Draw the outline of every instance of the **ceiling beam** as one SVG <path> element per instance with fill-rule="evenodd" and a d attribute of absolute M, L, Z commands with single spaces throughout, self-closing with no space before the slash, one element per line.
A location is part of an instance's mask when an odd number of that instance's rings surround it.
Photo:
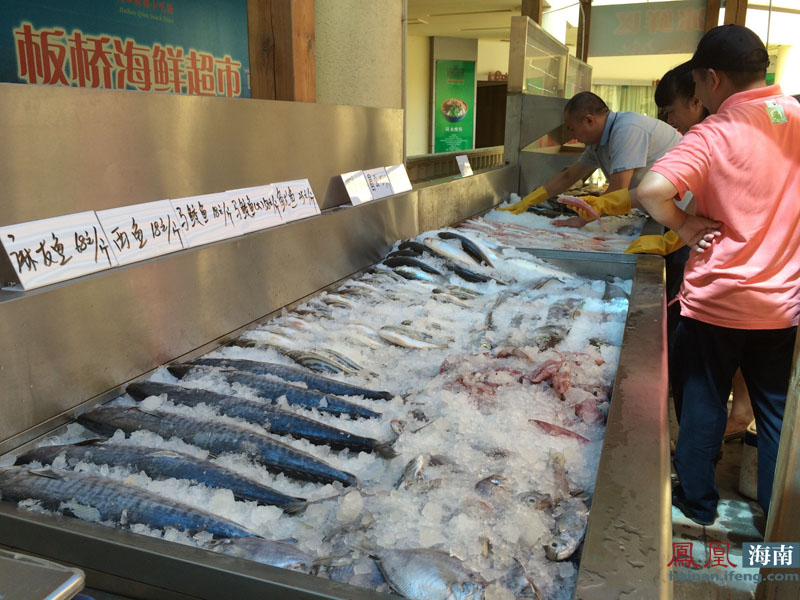
<path fill-rule="evenodd" d="M 707 0 L 704 27 L 704 32 L 708 32 L 712 28 L 717 26 L 719 22 L 719 15 L 721 3 L 721 0 Z"/>
<path fill-rule="evenodd" d="M 743 26 L 745 25 L 747 6 L 747 0 L 727 0 L 726 3 L 724 19 L 724 24 L 734 24 Z"/>
<path fill-rule="evenodd" d="M 580 0 L 579 16 L 577 36 L 576 57 L 584 62 L 588 61 L 588 54 L 590 30 L 591 12 L 591 0 Z"/>

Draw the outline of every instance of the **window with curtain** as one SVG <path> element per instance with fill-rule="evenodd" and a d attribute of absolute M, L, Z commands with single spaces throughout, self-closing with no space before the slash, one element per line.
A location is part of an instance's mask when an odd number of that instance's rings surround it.
<path fill-rule="evenodd" d="M 658 112 L 654 100 L 655 86 L 609 85 L 591 85 L 591 91 L 603 99 L 612 111 L 625 111 L 641 113 L 654 118 L 658 118 Z"/>

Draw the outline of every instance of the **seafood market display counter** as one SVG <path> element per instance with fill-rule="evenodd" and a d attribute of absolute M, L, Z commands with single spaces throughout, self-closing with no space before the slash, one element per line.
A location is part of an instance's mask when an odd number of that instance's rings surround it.
<path fill-rule="evenodd" d="M 507 268 L 526 270 L 525 253 L 535 268 L 528 287 L 514 287 L 544 305 L 544 314 L 570 320 L 579 306 L 569 302 L 546 306 L 549 286 L 578 275 L 600 296 L 617 288 L 609 278 L 625 279 L 627 308 L 613 391 L 594 399 L 573 406 L 569 378 L 556 377 L 565 361 L 583 361 L 571 347 L 558 360 L 554 328 L 537 349 L 500 345 L 515 336 L 512 314 L 502 317 L 513 324 L 503 331 L 486 326 L 451 358 L 444 345 L 428 342 L 418 329 L 431 306 L 455 314 L 469 304 L 489 308 L 480 297 L 501 299 L 511 272 L 478 267 L 431 282 L 404 257 L 378 264 L 398 240 L 420 236 L 417 244 L 439 252 L 427 260 L 443 269 L 443 254 L 459 252 L 449 230 L 420 235 L 456 224 L 493 207 L 517 187 L 519 168 L 513 165 L 452 182 L 432 182 L 411 192 L 351 208 L 339 208 L 305 220 L 24 293 L 0 292 L 0 386 L 4 391 L 0 406 L 0 472 L 45 440 L 65 440 L 100 413 L 94 408 L 123 394 L 131 382 L 172 378 L 160 365 L 188 362 L 238 338 L 266 344 L 262 349 L 222 348 L 221 353 L 249 352 L 315 367 L 356 371 L 355 378 L 332 376 L 368 387 L 369 376 L 334 352 L 322 357 L 266 345 L 303 342 L 302 322 L 333 333 L 340 321 L 322 319 L 371 294 L 380 293 L 374 307 L 395 306 L 380 329 L 390 357 L 430 343 L 428 369 L 447 398 L 467 397 L 464 412 L 477 420 L 460 423 L 459 430 L 479 426 L 500 400 L 502 386 L 529 386 L 532 394 L 549 394 L 552 410 L 569 410 L 571 422 L 591 439 L 538 417 L 523 426 L 559 448 L 590 443 L 601 448 L 595 483 L 583 467 L 564 470 L 558 451 L 534 467 L 552 489 L 582 478 L 587 490 L 563 485 L 560 497 L 531 493 L 523 496 L 534 508 L 513 505 L 514 513 L 553 531 L 554 542 L 572 542 L 567 553 L 554 545 L 556 560 L 580 555 L 580 563 L 544 563 L 549 579 L 541 584 L 554 597 L 565 597 L 553 581 L 570 580 L 576 598 L 671 597 L 666 571 L 670 538 L 663 283 L 663 263 L 659 258 L 556 250 L 502 251 Z M 0 106 L 13 116 L 0 131 L 5 140 L 27 130 L 28 151 L 0 164 L 9 195 L 0 226 L 53 215 L 44 198 L 61 193 L 66 212 L 104 208 L 98 187 L 110 205 L 254 185 L 270 178 L 250 156 L 264 139 L 296 139 L 290 124 L 311 118 L 321 130 L 316 170 L 327 175 L 372 166 L 367 155 L 354 166 L 345 159 L 358 132 L 380 130 L 401 140 L 402 122 L 393 111 L 352 107 L 311 107 L 263 101 L 248 102 L 248 127 L 237 128 L 235 139 L 219 132 L 220 123 L 242 120 L 240 103 L 142 94 L 121 112 L 119 105 L 133 95 L 0 85 Z M 62 507 L 63 516 L 40 510 L 37 504 L 0 501 L 0 546 L 73 565 L 86 573 L 88 586 L 137 599 L 252 597 L 364 599 L 386 597 L 384 593 L 185 544 L 209 539 L 173 541 L 89 521 L 106 520 L 78 501 Z M 179 177 L 144 178 L 152 153 L 125 153 L 127 164 L 115 163 L 110 181 L 96 171 L 60 163 L 52 153 L 74 134 L 69 115 L 89 113 L 99 128 L 77 133 L 102 147 L 101 131 L 120 119 L 132 145 L 144 148 L 155 139 L 183 139 L 187 126 L 197 138 L 224 145 L 232 174 L 208 176 L 209 159 L 188 150 L 196 162 L 178 161 Z M 412 491 L 417 484 L 434 491 L 438 478 L 418 476 L 418 470 L 384 458 L 375 453 L 324 450 L 324 459 L 364 476 L 364 486 L 335 487 L 339 511 L 348 512 L 343 499 L 378 502 L 369 496 L 372 476 L 384 472 Z M 438 404 L 414 406 L 415 394 L 406 399 L 359 400 L 361 408 L 409 413 L 408 423 L 398 423 L 396 452 L 409 452 L 415 439 L 443 429 Z M 505 488 L 530 474 L 480 470 L 465 471 L 470 491 L 478 494 L 470 510 L 480 513 L 518 496 Z M 582 551 L 558 522 L 568 511 L 536 514 L 562 505 L 592 505 Z M 488 576 L 464 582 L 461 597 L 481 597 L 501 588 L 504 574 L 480 558 L 474 558 Z M 163 124 L 156 137 L 133 126 L 164 110 L 186 116 Z M 286 494 L 300 489 L 310 501 L 305 514 L 322 514 L 330 500 L 287 484 Z M 435 547 L 448 547 L 410 517 L 408 529 Z M 470 361 L 504 360 L 497 369 L 469 371 Z M 266 532 L 278 508 L 265 506 L 256 511 Z M 28 177 L 43 160 L 53 168 L 52 178 Z M 380 154 L 375 137 L 365 134 L 360 152 Z M 368 426 L 344 419 L 340 427 L 367 436 Z M 161 400 L 148 396 L 138 406 L 157 415 Z M 508 450 L 488 450 L 492 465 L 503 465 Z M 41 117 L 50 108 L 62 117 L 60 127 Z M 324 421 L 323 410 L 336 408 L 326 400 L 311 415 Z M 303 175 L 299 159 L 281 174 Z M 589 351 L 600 366 L 608 348 Z M 392 387 L 411 391 L 397 372 Z M 448 332 L 429 327 L 426 333 L 442 340 Z M 346 473 L 334 475 L 335 482 L 357 483 Z M 491 556 L 490 534 L 483 542 L 483 557 Z M 528 557 L 505 555 L 503 561 L 524 563 Z M 537 597 L 537 582 L 531 579 L 527 597 Z M 424 509 L 426 518 L 444 509 L 439 505 Z M 529 549 L 545 560 L 540 541 Z M 274 323 L 301 327 L 294 335 Z M 293 448 L 309 448 L 307 440 L 293 440 Z M 34 132 L 47 126 L 51 132 L 43 140 Z M 285 126 L 272 113 L 277 110 L 287 116 Z M 379 164 L 396 164 L 395 157 L 383 157 Z M 527 298 L 511 296 L 506 308 Z M 373 575 L 356 569 L 355 580 Z M 380 354 L 363 348 L 358 357 Z M 533 323 L 544 315 L 522 315 Z M 477 323 L 492 315 L 472 314 Z M 283 484 L 282 474 L 266 480 Z M 45 468 L 36 477 L 53 477 Z"/>

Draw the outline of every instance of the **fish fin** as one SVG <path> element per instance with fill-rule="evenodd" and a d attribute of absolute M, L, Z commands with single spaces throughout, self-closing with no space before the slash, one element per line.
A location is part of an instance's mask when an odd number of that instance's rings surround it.
<path fill-rule="evenodd" d="M 303 513 L 306 509 L 308 505 L 308 502 L 304 500 L 299 500 L 295 502 L 291 502 L 278 506 L 286 513 L 292 515 L 297 515 Z"/>
<path fill-rule="evenodd" d="M 28 472 L 34 475 L 54 479 L 62 479 L 62 477 L 59 473 L 54 470 L 50 468 L 41 468 L 37 469 L 28 469 Z"/>
<path fill-rule="evenodd" d="M 95 445 L 104 443 L 108 441 L 108 436 L 98 436 L 79 441 L 72 444 L 59 444 L 64 446 L 68 445 L 83 446 Z"/>
<path fill-rule="evenodd" d="M 399 454 L 393 449 L 393 445 L 397 438 L 394 440 L 377 445 L 374 449 L 376 453 L 382 458 L 386 459 L 390 459 L 395 457 Z"/>

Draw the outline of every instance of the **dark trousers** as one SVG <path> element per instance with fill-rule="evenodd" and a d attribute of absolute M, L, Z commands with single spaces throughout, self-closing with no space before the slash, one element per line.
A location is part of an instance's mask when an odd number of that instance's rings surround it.
<path fill-rule="evenodd" d="M 672 375 L 674 371 L 672 364 L 675 334 L 680 315 L 680 304 L 677 300 L 670 304 L 676 297 L 682 285 L 684 268 L 690 253 L 690 249 L 687 245 L 665 256 L 665 287 L 667 306 L 666 312 L 667 328 L 667 344 L 671 390 L 678 423 L 681 417 L 682 397 L 681 390 L 677 389 Z"/>
<path fill-rule="evenodd" d="M 722 442 L 727 419 L 727 405 L 734 373 L 740 366 L 749 391 L 757 427 L 758 459 L 758 501 L 766 513 L 769 507 L 777 453 L 797 331 L 797 327 L 777 330 L 748 330 L 723 328 L 681 316 L 676 332 L 673 362 L 673 381 L 680 389 L 683 399 L 682 414 L 674 461 L 674 465 L 686 498 L 699 517 L 714 519 L 719 496 L 715 480 L 714 462 Z"/>

